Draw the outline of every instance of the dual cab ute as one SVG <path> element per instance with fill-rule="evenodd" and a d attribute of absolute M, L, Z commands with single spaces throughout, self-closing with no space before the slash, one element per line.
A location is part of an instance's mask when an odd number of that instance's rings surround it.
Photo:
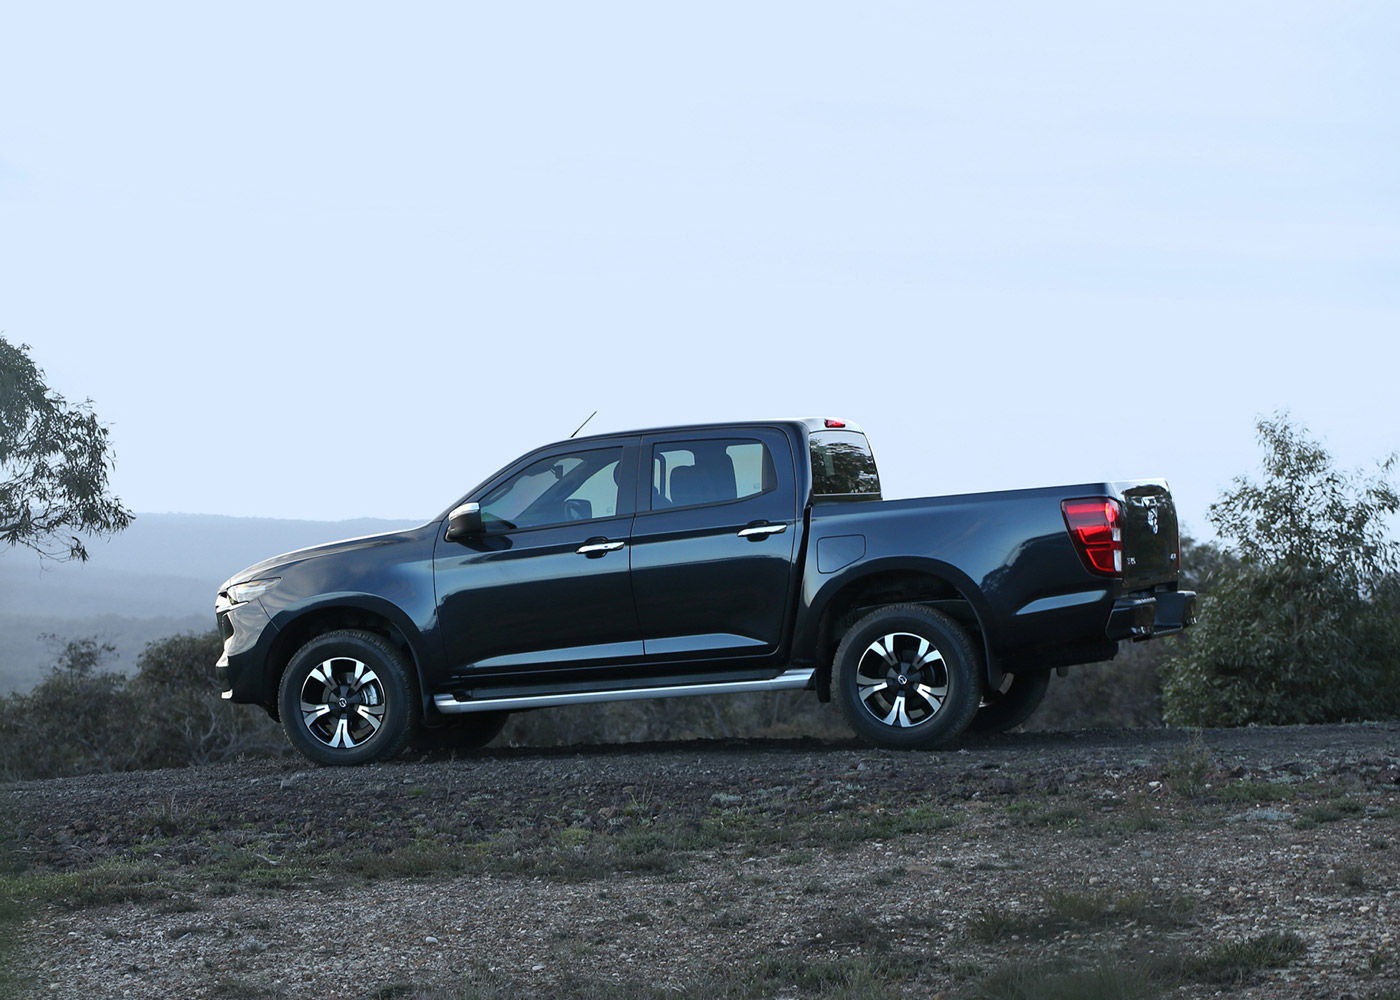
<path fill-rule="evenodd" d="M 969 727 L 1004 731 L 1024 721 L 1043 698 L 1051 669 L 1112 658 L 1121 639 L 1145 639 L 1181 630 L 1194 619 L 1195 594 L 1178 590 L 1178 519 L 1165 482 L 1141 480 L 885 502 L 868 440 L 855 424 L 821 419 L 675 427 L 568 440 L 533 451 L 499 471 L 422 527 L 301 550 L 251 566 L 220 588 L 215 613 L 226 644 L 216 669 L 225 699 L 264 705 L 304 756 L 328 765 L 389 759 L 412 738 L 438 745 L 481 746 L 497 734 L 511 711 L 616 700 L 803 689 L 836 703 L 855 732 L 878 747 L 925 748 L 948 742 Z"/>

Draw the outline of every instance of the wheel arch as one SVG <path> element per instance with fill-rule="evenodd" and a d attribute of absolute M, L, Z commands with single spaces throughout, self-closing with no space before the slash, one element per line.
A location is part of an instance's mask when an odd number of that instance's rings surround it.
<path fill-rule="evenodd" d="M 979 594 L 973 585 L 951 568 L 920 561 L 891 560 L 863 566 L 859 575 L 834 581 L 819 593 L 810 610 L 816 621 L 814 651 L 817 664 L 815 684 L 820 700 L 829 701 L 833 657 L 844 633 L 858 618 L 877 607 L 895 604 L 917 604 L 930 607 L 947 614 L 967 630 L 975 646 L 982 651 L 986 681 L 999 683 L 1001 675 L 997 669 L 985 628 L 986 612 L 969 594 Z"/>
<path fill-rule="evenodd" d="M 267 656 L 263 680 L 264 707 L 277 719 L 277 692 L 283 674 L 296 651 L 319 634 L 345 629 L 355 629 L 379 635 L 391 643 L 405 658 L 421 702 L 427 701 L 423 664 L 416 644 L 422 639 L 419 631 L 393 606 L 371 598 L 361 598 L 322 603 L 299 609 L 287 618 L 280 614 L 274 620 L 278 631 Z"/>

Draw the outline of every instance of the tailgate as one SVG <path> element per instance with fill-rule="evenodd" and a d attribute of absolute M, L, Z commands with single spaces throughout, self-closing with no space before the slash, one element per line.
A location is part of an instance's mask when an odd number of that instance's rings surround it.
<path fill-rule="evenodd" d="M 1123 577 L 1125 589 L 1136 590 L 1176 581 L 1178 574 L 1179 544 L 1177 513 L 1168 487 L 1164 482 L 1149 482 L 1134 485 L 1122 484 L 1117 487 L 1123 499 L 1122 543 L 1123 549 Z"/>

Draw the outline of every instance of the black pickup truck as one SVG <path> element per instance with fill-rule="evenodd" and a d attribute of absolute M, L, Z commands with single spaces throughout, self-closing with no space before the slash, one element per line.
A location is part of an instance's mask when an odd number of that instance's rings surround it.
<path fill-rule="evenodd" d="M 264 561 L 232 577 L 218 592 L 216 616 L 226 644 L 216 669 L 225 699 L 264 705 L 302 754 L 322 764 L 350 764 L 391 758 L 411 739 L 478 747 L 497 735 L 510 711 L 617 700 L 806 688 L 836 702 L 856 734 L 881 747 L 924 748 L 948 742 L 969 727 L 1004 731 L 1024 721 L 1041 701 L 1051 669 L 1112 658 L 1121 639 L 1146 639 L 1181 630 L 1194 621 L 1195 594 L 1178 590 L 1178 522 L 1164 481 L 1104 483 L 894 501 L 882 501 L 878 473 L 866 436 L 854 423 L 821 419 L 675 427 L 568 440 L 533 451 L 493 475 L 423 527 L 305 549 Z"/>

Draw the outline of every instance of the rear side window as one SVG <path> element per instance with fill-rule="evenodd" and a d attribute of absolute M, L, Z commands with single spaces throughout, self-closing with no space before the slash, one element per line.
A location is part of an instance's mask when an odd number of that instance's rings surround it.
<path fill-rule="evenodd" d="M 771 453 L 761 441 L 738 439 L 709 439 L 703 440 L 668 442 L 654 446 L 652 462 L 652 510 L 734 501 L 768 492 L 776 487 L 776 474 Z"/>
<path fill-rule="evenodd" d="M 880 499 L 880 486 L 877 468 L 865 434 L 849 431 L 827 430 L 813 432 L 810 437 L 811 458 L 814 496 L 818 498 L 864 500 Z"/>

